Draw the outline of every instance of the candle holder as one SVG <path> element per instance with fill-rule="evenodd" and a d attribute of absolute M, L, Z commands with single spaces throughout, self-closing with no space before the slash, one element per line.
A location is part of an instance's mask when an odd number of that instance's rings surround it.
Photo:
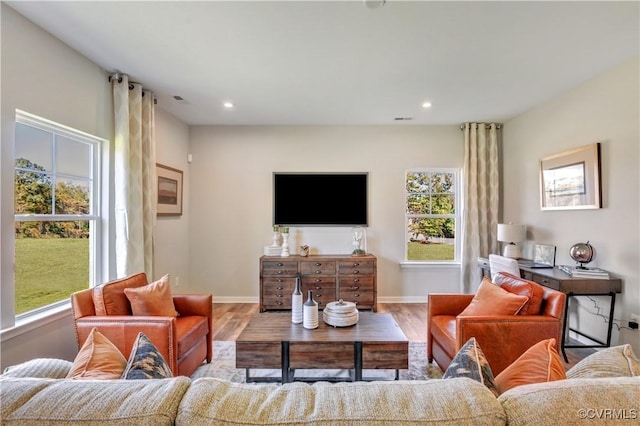
<path fill-rule="evenodd" d="M 289 249 L 288 239 L 289 235 L 289 228 L 285 227 L 283 228 L 282 229 L 282 250 L 281 257 L 286 257 L 290 256 Z"/>
<path fill-rule="evenodd" d="M 274 234 L 273 232 L 272 243 L 271 247 L 280 247 L 282 242 L 282 240 L 279 226 L 274 224 L 273 228 Z"/>

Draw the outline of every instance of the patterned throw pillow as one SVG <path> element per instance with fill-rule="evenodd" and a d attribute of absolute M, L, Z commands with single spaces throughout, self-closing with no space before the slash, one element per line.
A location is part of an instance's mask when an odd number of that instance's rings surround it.
<path fill-rule="evenodd" d="M 510 365 L 495 377 L 495 383 L 501 394 L 512 388 L 528 384 L 548 382 L 558 380 L 562 380 L 566 378 L 563 362 L 555 347 L 557 342 L 553 337 L 539 342 L 532 346 Z"/>
<path fill-rule="evenodd" d="M 473 337 L 466 342 L 458 352 L 444 373 L 443 379 L 447 379 L 461 377 L 465 377 L 470 378 L 483 384 L 498 397 L 498 392 L 491 369 L 482 351 L 475 338 Z"/>
<path fill-rule="evenodd" d="M 170 287 L 170 279 L 168 273 L 159 280 L 142 287 L 132 288 L 125 288 L 124 292 L 130 303 L 132 312 L 134 316 L 144 316 L 148 315 L 155 316 L 171 316 L 176 317 L 180 315 L 175 309 Z"/>
<path fill-rule="evenodd" d="M 122 375 L 121 379 L 160 379 L 173 377 L 171 370 L 162 355 L 157 348 L 148 338 L 147 336 L 140 332 L 135 341 L 125 369 Z"/>
<path fill-rule="evenodd" d="M 24 378 L 39 378 L 62 379 L 66 377 L 72 366 L 72 362 L 66 360 L 49 358 L 38 358 L 15 365 L 7 367 L 4 371 L 1 377 Z"/>

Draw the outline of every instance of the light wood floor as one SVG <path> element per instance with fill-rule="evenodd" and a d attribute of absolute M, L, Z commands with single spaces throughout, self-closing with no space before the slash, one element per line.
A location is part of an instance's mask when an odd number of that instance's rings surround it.
<path fill-rule="evenodd" d="M 235 341 L 252 316 L 259 312 L 259 304 L 235 303 L 214 304 L 213 312 L 214 320 L 214 340 L 223 341 Z M 426 303 L 378 303 L 378 312 L 386 312 L 392 314 L 410 342 L 426 342 L 426 328 L 427 308 Z M 594 352 L 594 349 L 582 348 L 565 349 L 570 362 L 565 367 L 569 368 L 585 357 Z"/>

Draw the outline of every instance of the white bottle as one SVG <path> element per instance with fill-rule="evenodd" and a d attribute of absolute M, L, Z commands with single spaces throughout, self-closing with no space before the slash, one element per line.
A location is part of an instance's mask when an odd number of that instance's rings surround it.
<path fill-rule="evenodd" d="M 303 327 L 307 329 L 314 329 L 318 327 L 318 304 L 313 298 L 313 294 L 310 289 L 308 293 L 308 298 L 303 307 Z"/>
<path fill-rule="evenodd" d="M 303 298 L 301 290 L 301 285 L 300 276 L 298 275 L 295 279 L 295 286 L 294 291 L 292 294 L 292 323 L 299 324 L 303 322 Z"/>

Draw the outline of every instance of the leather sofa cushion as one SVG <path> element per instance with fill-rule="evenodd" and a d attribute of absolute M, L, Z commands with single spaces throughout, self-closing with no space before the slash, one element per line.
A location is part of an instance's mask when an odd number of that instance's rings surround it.
<path fill-rule="evenodd" d="M 506 272 L 499 272 L 494 279 L 494 283 L 511 293 L 526 296 L 529 298 L 528 303 L 517 313 L 520 315 L 540 315 L 541 311 L 542 302 L 544 295 L 544 288 L 540 285 L 531 281 L 522 279 Z"/>
<path fill-rule="evenodd" d="M 140 273 L 123 279 L 112 281 L 103 285 L 95 287 L 92 294 L 96 315 L 100 316 L 107 315 L 132 315 L 130 303 L 125 294 L 124 289 L 144 286 L 148 284 L 147 278 L 145 273 Z"/>
<path fill-rule="evenodd" d="M 189 316 L 185 317 L 180 317 L 176 318 L 176 328 L 177 336 L 179 336 L 178 345 L 178 358 L 182 357 L 187 351 L 194 347 L 199 340 L 206 337 L 206 336 L 209 331 L 208 322 L 208 318 L 203 316 Z"/>
<path fill-rule="evenodd" d="M 511 293 L 491 282 L 489 278 L 484 277 L 477 291 L 470 304 L 460 314 L 460 316 L 508 315 L 516 315 L 525 305 L 528 301 L 528 297 Z"/>

